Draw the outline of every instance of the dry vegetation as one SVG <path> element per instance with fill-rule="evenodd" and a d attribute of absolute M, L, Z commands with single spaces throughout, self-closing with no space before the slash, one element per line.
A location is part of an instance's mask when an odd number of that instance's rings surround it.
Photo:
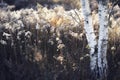
<path fill-rule="evenodd" d="M 72 9 L 68 11 L 67 12 L 63 6 L 57 6 L 51 9 L 49 9 L 38 4 L 36 10 L 32 9 L 22 9 L 15 11 L 6 11 L 1 9 L 0 12 L 0 64 L 0 76 L 1 80 L 74 80 L 89 80 L 90 76 L 88 72 L 90 70 L 89 67 L 89 48 L 86 41 L 85 33 L 83 29 L 84 25 L 83 23 L 83 19 L 81 11 L 81 9 Z M 120 70 L 119 72 L 120 66 L 120 53 L 119 55 L 120 47 L 120 23 L 119 25 L 120 19 L 115 17 L 117 16 L 115 15 L 111 18 L 110 22 L 111 22 L 109 29 L 108 59 L 109 69 L 110 69 L 108 79 L 115 80 L 119 80 L 120 74 L 119 76 Z M 70 3 L 70 6 L 76 7 L 80 6 L 79 4 L 74 6 L 73 5 L 77 3 L 78 0 L 51 0 L 55 3 L 60 3 L 63 1 L 64 5 Z M 96 35 L 98 34 L 98 14 L 95 12 L 92 13 L 93 23 Z"/>

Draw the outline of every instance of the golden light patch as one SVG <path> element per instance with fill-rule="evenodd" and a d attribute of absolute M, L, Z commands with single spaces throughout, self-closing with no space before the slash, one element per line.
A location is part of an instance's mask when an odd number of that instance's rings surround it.
<path fill-rule="evenodd" d="M 64 18 L 63 20 L 63 17 L 59 16 L 55 16 L 51 18 L 49 22 L 51 26 L 56 27 L 60 26 L 63 22 Z"/>
<path fill-rule="evenodd" d="M 36 60 L 37 62 L 42 60 L 42 58 L 43 58 L 41 53 L 40 52 L 36 52 L 34 55 L 35 62 Z"/>

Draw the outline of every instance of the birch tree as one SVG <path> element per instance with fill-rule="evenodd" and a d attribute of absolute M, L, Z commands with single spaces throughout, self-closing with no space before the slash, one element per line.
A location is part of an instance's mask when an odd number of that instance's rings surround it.
<path fill-rule="evenodd" d="M 88 40 L 88 45 L 90 49 L 90 65 L 91 71 L 93 75 L 96 75 L 97 74 L 96 70 L 97 72 L 97 67 L 96 62 L 97 64 L 96 60 L 97 62 L 97 55 L 95 49 L 97 46 L 96 36 L 95 35 L 92 23 L 91 11 L 90 8 L 89 0 L 80 0 L 82 5 L 82 10 L 84 18 L 84 29 L 86 34 L 87 42 Z"/>
<path fill-rule="evenodd" d="M 99 27 L 100 25 L 99 32 L 99 37 L 98 41 L 96 41 L 95 34 L 93 28 L 91 16 L 91 13 L 89 4 L 89 0 L 80 0 L 82 5 L 84 20 L 84 27 L 86 34 L 87 39 L 89 47 L 90 47 L 90 66 L 92 74 L 92 80 L 106 80 L 107 76 L 107 61 L 106 57 L 107 51 L 108 35 L 108 26 L 107 11 L 107 6 L 108 0 L 98 0 L 98 5 L 99 21 Z"/>
<path fill-rule="evenodd" d="M 106 53 L 107 55 L 107 50 L 108 36 L 108 25 L 107 12 L 108 14 L 107 6 L 108 0 L 98 0 L 98 7 L 99 21 L 100 28 L 99 29 L 99 33 L 98 48 L 98 68 L 99 72 L 98 70 L 99 74 L 99 75 L 101 79 L 99 80 L 104 80 L 102 79 L 106 80 L 104 79 L 108 76 L 106 75 L 107 73 L 107 62 L 106 55 L 107 57 Z"/>

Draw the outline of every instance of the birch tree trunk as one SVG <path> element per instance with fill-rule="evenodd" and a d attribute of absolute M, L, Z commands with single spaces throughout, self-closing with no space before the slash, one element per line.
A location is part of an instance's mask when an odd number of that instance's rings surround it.
<path fill-rule="evenodd" d="M 107 76 L 107 62 L 106 55 L 107 57 L 106 53 L 107 55 L 107 50 L 108 36 L 108 22 L 107 15 L 108 11 L 107 10 L 107 6 L 108 0 L 98 0 L 98 6 L 99 20 L 99 26 L 100 24 L 99 32 L 98 47 L 98 68 L 99 78 L 100 76 L 99 80 L 106 80 Z"/>
<path fill-rule="evenodd" d="M 97 64 L 96 66 L 97 60 L 97 52 L 95 50 L 96 46 L 97 48 L 97 43 L 96 38 L 93 27 L 92 22 L 91 12 L 90 7 L 89 0 L 80 0 L 82 5 L 82 9 L 84 18 L 84 28 L 86 35 L 88 43 L 90 50 L 90 66 L 92 74 L 91 72 L 92 75 L 90 76 L 93 77 L 91 76 L 96 77 L 98 76 L 96 75 L 97 73 Z"/>
<path fill-rule="evenodd" d="M 108 0 L 98 0 L 98 5 L 99 21 L 99 26 L 100 24 L 99 33 L 99 37 L 98 41 L 96 41 L 96 37 L 94 31 L 92 23 L 91 13 L 89 4 L 89 0 L 80 0 L 82 5 L 84 20 L 84 27 L 86 34 L 87 39 L 89 47 L 90 47 L 90 66 L 92 74 L 91 77 L 92 80 L 106 80 L 107 78 L 107 61 L 106 57 L 107 51 L 108 35 L 108 26 L 107 11 L 107 6 Z"/>

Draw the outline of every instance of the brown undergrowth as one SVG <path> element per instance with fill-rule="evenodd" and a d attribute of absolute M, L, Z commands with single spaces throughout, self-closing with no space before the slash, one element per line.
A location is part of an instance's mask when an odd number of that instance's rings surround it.
<path fill-rule="evenodd" d="M 83 21 L 81 10 L 73 9 L 75 10 L 65 11 L 65 10 L 62 6 L 58 6 L 52 9 L 49 9 L 45 7 L 40 7 L 36 10 L 30 9 L 23 9 L 16 11 L 8 11 L 0 10 L 0 64 L 1 62 L 0 71 L 1 69 L 0 76 L 1 80 L 74 80 L 72 79 L 79 80 L 89 80 L 91 75 L 87 72 L 90 70 L 89 65 L 89 49 L 87 45 L 87 41 L 85 35 L 85 33 L 83 27 L 84 26 Z M 118 79 L 120 75 L 114 75 L 118 73 L 119 73 L 118 69 L 120 69 L 120 59 L 119 55 L 120 47 L 119 45 L 120 39 L 119 17 L 117 20 L 111 19 L 111 25 L 112 25 L 109 29 L 109 34 L 108 55 L 108 59 L 109 69 L 110 69 L 108 78 L 111 77 L 110 79 L 113 80 L 118 80 Z M 98 22 L 97 13 L 93 13 L 92 16 L 93 20 L 93 24 L 95 31 L 96 35 L 98 35 L 98 27 L 99 29 Z"/>

